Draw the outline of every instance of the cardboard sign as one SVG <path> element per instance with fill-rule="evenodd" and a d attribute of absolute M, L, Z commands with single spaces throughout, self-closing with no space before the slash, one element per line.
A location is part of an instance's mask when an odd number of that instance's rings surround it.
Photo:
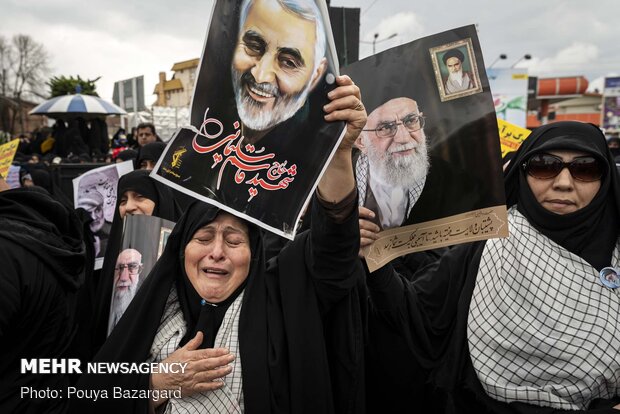
<path fill-rule="evenodd" d="M 502 159 L 507 153 L 516 151 L 524 140 L 528 137 L 531 131 L 529 130 L 510 123 L 501 119 L 498 119 L 498 126 L 501 149 L 501 153 Z"/>
<path fill-rule="evenodd" d="M 17 150 L 20 140 L 16 139 L 0 146 L 0 177 L 6 178 L 8 174 L 9 168 L 11 165 Z"/>

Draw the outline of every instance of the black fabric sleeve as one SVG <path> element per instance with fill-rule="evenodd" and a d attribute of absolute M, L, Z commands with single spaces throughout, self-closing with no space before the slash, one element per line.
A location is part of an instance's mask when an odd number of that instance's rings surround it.
<path fill-rule="evenodd" d="M 439 260 L 445 253 L 451 249 L 451 247 L 446 247 L 411 253 L 393 260 L 391 263 L 395 270 L 410 281 L 413 281 L 416 271 L 430 264 Z"/>
<path fill-rule="evenodd" d="M 75 293 L 66 291 L 66 287 L 56 278 L 51 269 L 31 253 L 17 245 L 0 238 L 0 263 L 2 263 L 2 273 L 0 279 L 0 340 L 2 344 L 2 356 L 0 360 L 0 412 L 7 413 L 65 412 L 69 403 L 67 398 L 36 398 L 22 397 L 21 391 L 25 388 L 37 390 L 56 390 L 62 393 L 69 384 L 69 377 L 60 373 L 21 372 L 21 359 L 45 358 L 56 359 L 66 357 L 65 353 L 72 335 L 74 327 Z"/>
<path fill-rule="evenodd" d="M 15 258 L 11 256 L 7 244 L 0 241 L 0 262 L 3 268 L 2 273 L 2 279 L 0 282 L 0 338 L 6 338 L 7 340 L 12 321 L 14 321 L 20 307 L 20 299 L 19 272 L 14 265 Z"/>
<path fill-rule="evenodd" d="M 506 404 L 492 399 L 483 390 L 472 367 L 467 348 L 466 335 L 468 310 L 485 242 L 477 242 L 472 244 L 456 246 L 442 256 L 441 260 L 418 270 L 410 281 L 389 265 L 367 276 L 367 283 L 374 314 L 384 323 L 401 333 L 409 349 L 420 365 L 431 372 L 430 381 L 447 393 L 444 398 L 449 401 L 447 412 L 476 412 L 510 414 L 615 413 L 613 406 L 618 403 L 615 399 L 595 401 L 588 410 L 568 411 L 519 403 Z"/>
<path fill-rule="evenodd" d="M 333 305 L 349 293 L 357 283 L 360 273 L 358 258 L 360 240 L 358 218 L 358 210 L 354 208 L 350 209 L 348 217 L 339 217 L 335 218 L 315 196 L 313 203 L 311 222 L 310 239 L 306 246 L 305 254 L 307 266 L 314 285 L 321 312 L 324 315 Z M 355 189 L 353 204 L 346 200 L 348 204 L 357 205 L 357 193 Z"/>
<path fill-rule="evenodd" d="M 402 334 L 421 365 L 426 368 L 431 368 L 436 365 L 449 346 L 455 326 L 456 318 L 461 302 L 470 300 L 463 297 L 464 286 L 475 282 L 476 272 L 484 244 L 475 243 L 460 245 L 446 252 L 441 259 L 415 271 L 410 281 L 398 272 L 389 264 L 367 276 L 366 282 L 368 287 L 371 306 L 375 309 L 377 316 L 394 329 Z"/>
<path fill-rule="evenodd" d="M 357 189 L 353 189 L 344 199 L 339 202 L 335 203 L 330 202 L 324 199 L 317 190 L 316 194 L 317 200 L 325 210 L 327 215 L 337 223 L 341 223 L 345 221 L 352 211 L 357 205 Z"/>

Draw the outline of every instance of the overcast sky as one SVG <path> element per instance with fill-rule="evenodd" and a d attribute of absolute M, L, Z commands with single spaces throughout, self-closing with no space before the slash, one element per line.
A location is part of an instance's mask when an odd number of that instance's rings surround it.
<path fill-rule="evenodd" d="M 583 75 L 592 83 L 595 79 L 620 73 L 620 45 L 617 21 L 620 10 L 619 0 L 526 0 L 512 1 L 490 0 L 432 0 L 428 1 L 394 0 L 332 0 L 332 6 L 359 7 L 362 11 L 360 33 L 361 40 L 370 42 L 376 32 L 380 41 L 396 32 L 396 38 L 377 43 L 377 52 L 425 36 L 469 24 L 477 24 L 485 62 L 488 67 L 501 53 L 508 54 L 508 59 L 496 63 L 494 67 L 509 67 L 525 54 L 531 54 L 532 60 L 520 62 L 516 67 L 528 67 L 531 75 L 545 77 Z M 3 0 L 0 9 L 0 35 L 10 37 L 18 33 L 27 34 L 44 45 L 51 58 L 51 75 L 79 76 L 90 79 L 102 76 L 96 85 L 100 96 L 111 100 L 114 81 L 145 75 L 146 105 L 152 104 L 156 97 L 152 93 L 160 71 L 169 71 L 174 62 L 200 57 L 213 0 L 148 1 L 116 0 Z M 360 44 L 360 59 L 372 53 L 371 44 Z"/>

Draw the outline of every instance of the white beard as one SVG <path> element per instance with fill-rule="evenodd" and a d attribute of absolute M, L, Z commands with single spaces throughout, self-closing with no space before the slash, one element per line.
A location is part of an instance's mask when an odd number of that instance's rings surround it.
<path fill-rule="evenodd" d="M 460 71 L 456 72 L 451 72 L 449 73 L 449 77 L 450 81 L 457 83 L 460 86 L 462 86 L 463 82 L 463 73 L 462 68 Z"/>
<path fill-rule="evenodd" d="M 114 294 L 111 306 L 111 310 L 109 320 L 108 335 L 110 334 L 115 325 L 124 313 L 134 297 L 137 289 L 137 283 L 128 286 L 127 290 L 120 291 L 115 288 Z"/>
<path fill-rule="evenodd" d="M 367 154 L 369 163 L 370 173 L 376 180 L 385 185 L 396 186 L 404 188 L 410 188 L 425 178 L 430 167 L 430 165 L 425 137 L 421 143 L 414 142 L 396 146 L 392 145 L 388 150 L 388 153 L 381 153 L 374 148 L 366 137 L 363 137 L 363 142 L 367 149 Z M 416 148 L 412 154 L 394 157 L 390 152 L 399 151 Z"/>
<path fill-rule="evenodd" d="M 233 66 L 232 71 L 232 78 L 238 115 L 243 124 L 248 128 L 255 131 L 262 131 L 270 129 L 294 116 L 297 111 L 303 106 L 310 91 L 311 87 L 310 81 L 302 91 L 296 94 L 284 96 L 275 85 L 267 84 L 257 84 L 250 72 L 240 73 Z M 250 96 L 246 90 L 246 84 L 251 83 L 253 87 L 275 96 L 275 104 L 271 110 L 265 110 L 264 104 L 257 102 Z"/>

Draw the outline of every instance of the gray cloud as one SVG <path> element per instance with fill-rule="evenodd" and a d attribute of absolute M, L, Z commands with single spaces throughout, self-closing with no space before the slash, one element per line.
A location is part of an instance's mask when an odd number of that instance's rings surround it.
<path fill-rule="evenodd" d="M 532 73 L 547 76 L 583 75 L 592 80 L 620 68 L 620 45 L 617 41 L 616 24 L 617 0 L 596 0 L 586 4 L 577 0 L 524 0 L 511 2 L 488 0 L 414 2 L 406 0 L 332 0 L 332 6 L 361 7 L 363 13 L 360 27 L 362 40 L 370 40 L 377 31 L 382 39 L 397 31 L 399 36 L 377 45 L 377 52 L 418 38 L 468 24 L 477 24 L 485 61 L 490 64 L 500 53 L 508 54 L 508 60 L 498 63 L 496 67 L 509 66 L 527 52 L 535 58 L 526 64 Z M 168 71 L 174 62 L 200 56 L 213 0 L 187 0 L 179 3 L 161 0 L 144 1 L 98 0 L 87 2 L 75 0 L 5 0 L 0 15 L 0 35 L 9 36 L 19 33 L 28 34 L 43 44 L 53 57 L 51 75 L 78 75 L 91 78 L 103 76 L 97 85 L 101 96 L 111 98 L 113 81 L 145 74 L 147 103 L 154 101 L 152 93 L 159 71 Z M 361 44 L 360 49 L 362 58 L 371 53 L 371 44 Z"/>

